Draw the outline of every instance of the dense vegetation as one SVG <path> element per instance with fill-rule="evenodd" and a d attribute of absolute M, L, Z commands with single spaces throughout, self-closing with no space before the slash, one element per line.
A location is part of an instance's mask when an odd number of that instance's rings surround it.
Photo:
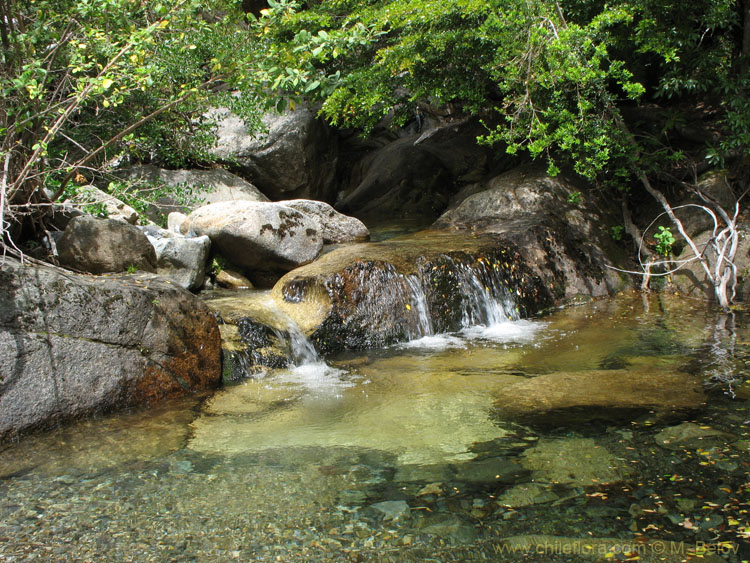
<path fill-rule="evenodd" d="M 566 157 L 581 175 L 613 179 L 613 173 L 662 167 L 665 159 L 683 156 L 663 146 L 664 137 L 636 138 L 629 132 L 622 108 L 654 103 L 682 109 L 702 107 L 723 134 L 721 138 L 709 139 L 703 156 L 717 162 L 747 144 L 750 121 L 746 92 L 748 81 L 741 6 L 733 0 L 682 2 L 639 0 L 609 4 L 595 0 L 547 1 L 506 0 L 500 1 L 454 0 L 359 1 L 337 0 L 302 7 L 298 1 L 282 0 L 272 5 L 256 28 L 273 60 L 266 68 L 269 83 L 281 93 L 322 100 L 322 112 L 332 123 L 369 129 L 392 111 L 401 124 L 420 112 L 478 113 L 494 119 L 486 141 L 504 141 L 511 152 L 526 150 L 533 156 L 544 156 L 552 160 Z M 677 127 L 681 118 L 677 113 L 665 128 Z"/>
<path fill-rule="evenodd" d="M 447 119 L 473 114 L 481 116 L 488 128 L 481 141 L 547 161 L 552 174 L 564 166 L 618 194 L 645 189 L 670 211 L 665 189 L 694 190 L 697 174 L 711 166 L 730 168 L 740 194 L 750 132 L 750 33 L 748 0 L 632 0 L 610 4 L 597 0 L 308 0 L 270 0 L 263 10 L 255 2 L 182 0 L 175 2 L 120 0 L 1 0 L 0 5 L 2 137 L 0 183 L 3 241 L 32 236 L 39 205 L 55 200 L 102 168 L 124 159 L 155 160 L 171 166 L 207 162 L 212 130 L 204 111 L 210 105 L 232 105 L 251 121 L 262 106 L 304 102 L 321 103 L 321 113 L 333 124 L 369 132 L 386 116 L 397 126 L 429 113 Z M 734 222 L 734 210 L 718 210 L 722 222 Z M 697 131 L 687 143 L 683 132 L 690 127 Z"/>
<path fill-rule="evenodd" d="M 248 118 L 258 115 L 254 108 L 257 81 L 245 74 L 244 60 L 250 56 L 252 44 L 242 23 L 244 14 L 230 2 L 214 1 L 140 2 L 129 0 L 3 0 L 0 4 L 0 139 L 0 188 L 3 243 L 13 245 L 37 234 L 46 204 L 72 192 L 110 164 L 127 159 L 157 159 L 174 166 L 208 158 L 205 148 L 213 142 L 210 126 L 202 116 L 209 104 L 228 104 Z M 230 95 L 232 89 L 244 92 L 241 99 Z"/>

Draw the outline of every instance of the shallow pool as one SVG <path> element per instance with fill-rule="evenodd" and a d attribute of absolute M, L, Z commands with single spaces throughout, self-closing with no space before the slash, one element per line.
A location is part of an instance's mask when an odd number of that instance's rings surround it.
<path fill-rule="evenodd" d="M 474 327 L 458 333 L 435 335 L 385 349 L 344 355 L 283 370 L 270 370 L 211 395 L 90 420 L 4 446 L 0 457 L 0 558 L 10 561 L 483 561 L 684 560 L 696 552 L 734 562 L 750 559 L 750 411 L 747 363 L 750 359 L 750 332 L 742 312 L 726 318 L 707 309 L 703 303 L 665 296 L 626 295 L 559 311 L 542 318 Z M 697 407 L 677 398 L 701 395 Z"/>

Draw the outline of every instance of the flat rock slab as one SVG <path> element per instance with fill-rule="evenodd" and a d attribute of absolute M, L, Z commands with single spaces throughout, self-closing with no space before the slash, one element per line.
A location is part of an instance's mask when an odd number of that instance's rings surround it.
<path fill-rule="evenodd" d="M 491 458 L 478 461 L 472 460 L 458 467 L 455 480 L 460 482 L 478 484 L 512 484 L 517 482 L 523 476 L 528 473 L 524 468 L 514 461 L 504 458 Z"/>
<path fill-rule="evenodd" d="M 448 513 L 439 513 L 435 514 L 429 514 L 417 522 L 417 528 L 423 533 L 443 538 L 453 544 L 469 544 L 476 540 L 478 534 L 475 526 L 471 523 L 456 515 Z"/>
<path fill-rule="evenodd" d="M 552 296 L 521 260 L 518 249 L 500 237 L 432 231 L 424 231 L 404 237 L 381 242 L 352 244 L 333 250 L 312 263 L 290 271 L 276 283 L 271 293 L 281 309 L 293 319 L 311 339 L 318 350 L 327 353 L 345 349 L 360 349 L 382 346 L 420 336 L 424 331 L 424 318 L 429 317 L 434 333 L 455 331 L 461 329 L 464 316 L 479 301 L 489 296 L 500 301 L 511 300 L 522 317 L 552 304 Z"/>
<path fill-rule="evenodd" d="M 523 483 L 515 486 L 507 490 L 497 498 L 497 504 L 504 507 L 517 508 L 558 501 L 560 497 L 547 488 L 535 483 Z"/>
<path fill-rule="evenodd" d="M 406 501 L 401 500 L 399 501 L 385 501 L 370 505 L 370 509 L 374 510 L 382 516 L 383 520 L 392 521 L 408 517 L 410 513 L 410 508 L 406 502 Z"/>
<path fill-rule="evenodd" d="M 643 369 L 639 370 L 615 370 L 596 370 L 576 372 L 557 372 L 536 377 L 513 384 L 495 402 L 497 416 L 501 419 L 542 426 L 587 422 L 592 420 L 619 421 L 653 411 L 658 419 L 666 419 L 703 407 L 705 396 L 698 379 L 688 373 Z"/>

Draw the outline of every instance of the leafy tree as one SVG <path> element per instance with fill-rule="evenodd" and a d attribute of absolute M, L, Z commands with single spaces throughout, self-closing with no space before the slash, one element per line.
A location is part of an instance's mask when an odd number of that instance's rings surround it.
<path fill-rule="evenodd" d="M 750 3 L 731 0 L 699 0 L 688 3 L 671 0 L 629 0 L 610 4 L 597 0 L 336 0 L 301 4 L 293 0 L 276 0 L 254 25 L 269 54 L 264 73 L 271 88 L 294 98 L 321 100 L 323 113 L 332 123 L 370 130 L 384 115 L 393 114 L 398 125 L 420 111 L 473 113 L 485 116 L 490 125 L 483 142 L 503 144 L 510 153 L 524 151 L 532 157 L 547 159 L 553 175 L 563 162 L 588 179 L 626 192 L 636 183 L 658 200 L 716 285 L 716 294 L 722 305 L 728 305 L 727 286 L 734 283 L 731 248 L 736 248 L 736 228 L 716 233 L 717 263 L 709 263 L 690 240 L 655 181 L 695 190 L 683 173 L 688 156 L 721 164 L 747 149 L 750 138 L 750 105 L 747 101 L 750 34 L 746 20 Z M 627 119 L 625 109 L 651 103 L 686 104 L 711 114 L 722 136 L 689 155 L 669 145 L 669 123 L 655 134 Z M 707 201 L 708 210 L 726 224 L 736 226 L 737 211 L 716 209 Z"/>
<path fill-rule="evenodd" d="M 174 2 L 136 0 L 0 0 L 0 224 L 4 251 L 39 227 L 45 206 L 70 190 L 70 184 L 87 183 L 93 174 L 111 161 L 132 156 L 141 159 L 157 158 L 171 164 L 207 158 L 206 147 L 211 137 L 205 112 L 208 102 L 228 104 L 250 119 L 255 115 L 256 80 L 243 63 L 252 57 L 252 45 L 242 24 L 244 15 L 233 0 L 178 0 Z M 239 88 L 246 92 L 241 99 L 231 95 L 231 90 Z"/>

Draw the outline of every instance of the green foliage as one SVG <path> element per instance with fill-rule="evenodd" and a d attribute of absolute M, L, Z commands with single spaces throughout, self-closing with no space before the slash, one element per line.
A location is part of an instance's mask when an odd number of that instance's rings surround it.
<path fill-rule="evenodd" d="M 612 239 L 618 242 L 622 240 L 625 228 L 621 225 L 616 225 L 611 227 L 610 232 Z"/>
<path fill-rule="evenodd" d="M 582 193 L 579 191 L 574 191 L 569 194 L 567 198 L 567 203 L 568 203 L 572 205 L 577 205 L 582 202 Z"/>
<path fill-rule="evenodd" d="M 658 232 L 654 234 L 654 237 L 657 242 L 656 249 L 657 252 L 665 257 L 671 256 L 673 244 L 677 241 L 671 232 L 670 227 L 658 226 Z"/>
<path fill-rule="evenodd" d="M 214 127 L 206 108 L 224 105 L 258 126 L 260 106 L 281 109 L 305 101 L 317 102 L 330 123 L 369 132 L 386 116 L 395 127 L 424 114 L 481 116 L 488 129 L 481 142 L 498 144 L 510 153 L 545 159 L 552 175 L 566 164 L 584 177 L 626 190 L 633 178 L 645 172 L 670 170 L 687 157 L 669 143 L 669 133 L 682 127 L 679 119 L 667 119 L 660 131 L 644 133 L 622 110 L 644 104 L 689 104 L 711 115 L 721 134 L 705 146 L 705 158 L 721 165 L 728 155 L 745 153 L 750 141 L 750 61 L 743 51 L 741 3 L 731 0 L 697 0 L 690 2 L 640 0 L 606 3 L 596 0 L 331 0 L 324 1 L 270 0 L 259 17 L 244 17 L 240 0 L 142 0 L 10 0 L 0 3 L 0 183 L 7 209 L 0 229 L 5 234 L 14 209 L 64 195 L 73 176 L 81 169 L 103 170 L 111 162 L 154 160 L 173 167 L 210 162 Z M 127 191 L 111 185 L 109 191 L 140 211 L 144 206 Z"/>
<path fill-rule="evenodd" d="M 700 0 L 688 3 L 636 0 L 607 4 L 594 0 L 487 0 L 340 0 L 310 3 L 276 0 L 252 26 L 267 55 L 259 64 L 271 91 L 298 101 L 306 99 L 323 102 L 321 111 L 333 124 L 370 129 L 389 113 L 397 126 L 421 112 L 473 113 L 485 116 L 489 129 L 484 142 L 504 144 L 510 154 L 522 152 L 549 160 L 551 173 L 564 161 L 587 179 L 606 180 L 622 189 L 638 173 L 660 168 L 685 156 L 665 145 L 665 139 L 633 135 L 620 109 L 647 101 L 678 102 L 701 94 L 718 113 L 725 134 L 709 155 L 716 160 L 750 142 L 750 107 L 744 94 L 750 82 L 741 63 L 738 3 L 728 0 Z"/>
<path fill-rule="evenodd" d="M 101 203 L 94 203 L 92 204 L 83 206 L 83 210 L 87 213 L 96 217 L 107 218 L 109 214 L 105 204 Z"/>
<path fill-rule="evenodd" d="M 9 206 L 4 218 L 13 218 L 14 209 L 45 199 L 45 194 L 60 197 L 73 176 L 83 167 L 96 170 L 117 159 L 157 160 L 172 166 L 211 160 L 208 150 L 213 142 L 213 123 L 205 116 L 208 106 L 227 105 L 254 123 L 258 122 L 257 76 L 250 70 L 249 63 L 255 56 L 255 44 L 248 40 L 239 0 L 177 0 L 173 2 L 118 0 L 11 0 L 0 3 L 0 164 L 0 185 Z M 231 94 L 240 88 L 244 95 L 240 98 Z M 3 235 L 9 223 L 2 224 Z"/>
<path fill-rule="evenodd" d="M 147 213 L 151 206 L 163 199 L 167 199 L 175 204 L 187 207 L 197 207 L 204 201 L 201 195 L 209 189 L 204 186 L 184 183 L 176 185 L 168 185 L 161 182 L 135 183 L 119 181 L 110 182 L 106 191 L 113 196 L 135 209 L 141 219 L 145 221 Z M 166 226 L 167 217 L 163 214 L 157 222 L 162 226 Z"/>
<path fill-rule="evenodd" d="M 128 274 L 132 274 L 136 273 L 138 269 L 137 268 L 135 265 L 131 264 L 129 264 L 126 271 Z"/>
<path fill-rule="evenodd" d="M 211 264 L 210 271 L 213 276 L 216 276 L 228 267 L 228 264 L 226 260 L 223 256 L 217 254 L 213 258 Z"/>

